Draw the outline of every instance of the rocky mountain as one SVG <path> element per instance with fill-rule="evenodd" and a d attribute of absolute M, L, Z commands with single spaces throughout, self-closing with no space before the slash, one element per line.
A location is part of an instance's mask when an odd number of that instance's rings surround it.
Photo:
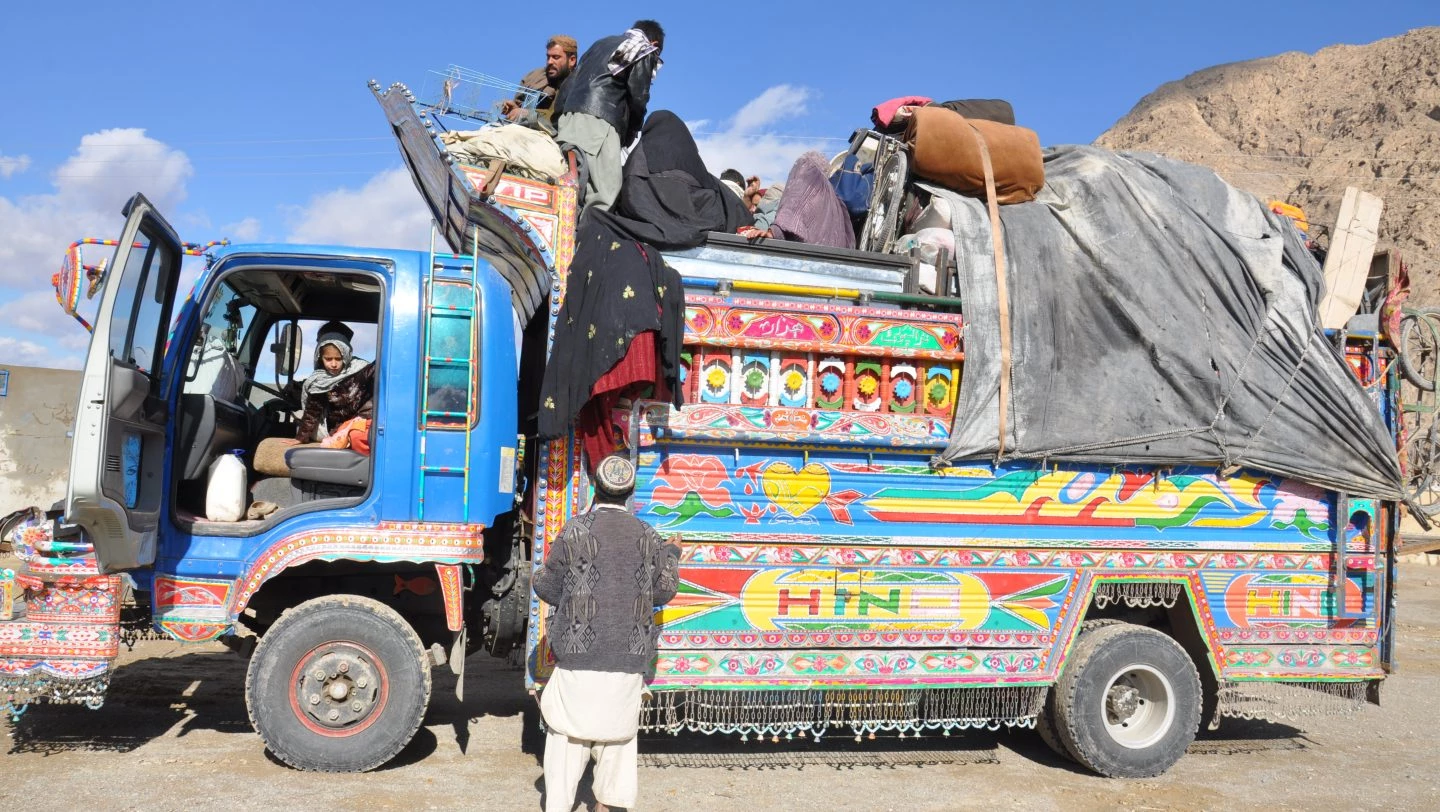
<path fill-rule="evenodd" d="M 1365 45 L 1336 45 L 1311 55 L 1297 52 L 1209 68 L 1159 87 L 1095 142 L 1108 148 L 1151 151 L 1211 167 L 1231 183 L 1266 200 L 1281 200 L 1304 208 L 1321 243 L 1326 245 L 1345 187 L 1354 185 L 1385 199 L 1380 229 L 1381 248 L 1397 247 L 1410 269 L 1414 302 L 1440 305 L 1440 27 L 1429 27 Z"/>

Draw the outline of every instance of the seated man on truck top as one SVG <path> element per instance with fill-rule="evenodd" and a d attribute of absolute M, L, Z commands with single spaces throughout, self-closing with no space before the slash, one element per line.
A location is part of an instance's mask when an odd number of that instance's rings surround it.
<path fill-rule="evenodd" d="M 550 126 L 554 101 L 560 88 L 573 71 L 577 62 L 578 44 L 575 38 L 567 35 L 554 35 L 546 42 L 546 64 L 529 72 L 521 79 L 520 84 L 528 89 L 540 91 L 541 96 L 533 110 L 525 108 L 523 94 L 502 103 L 501 112 L 511 123 L 520 123 L 534 126 L 538 121 Z"/>

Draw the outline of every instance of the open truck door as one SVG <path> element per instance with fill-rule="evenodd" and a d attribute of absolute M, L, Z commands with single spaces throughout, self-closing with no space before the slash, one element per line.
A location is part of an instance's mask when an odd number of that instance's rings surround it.
<path fill-rule="evenodd" d="M 73 442 L 65 521 L 83 528 L 90 535 L 102 572 L 120 572 L 154 563 L 157 531 L 164 491 L 163 474 L 166 424 L 170 416 L 160 388 L 165 348 L 184 248 L 175 231 L 141 194 L 134 195 L 121 212 L 128 218 L 104 284 L 85 364 Z"/>

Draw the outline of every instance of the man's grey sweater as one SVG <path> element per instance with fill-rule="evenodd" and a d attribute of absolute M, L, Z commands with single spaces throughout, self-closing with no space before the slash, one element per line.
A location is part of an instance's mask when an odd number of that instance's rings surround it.
<path fill-rule="evenodd" d="M 650 670 L 655 651 L 654 607 L 666 604 L 677 594 L 679 547 L 664 542 L 656 531 L 621 507 L 600 506 L 568 523 L 548 551 L 544 565 L 534 582 L 535 593 L 555 610 L 546 627 L 549 645 L 559 666 L 572 670 L 586 670 L 645 674 Z"/>

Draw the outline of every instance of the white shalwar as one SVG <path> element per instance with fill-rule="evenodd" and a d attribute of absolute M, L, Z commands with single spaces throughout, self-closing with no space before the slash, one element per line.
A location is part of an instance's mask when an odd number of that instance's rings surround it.
<path fill-rule="evenodd" d="M 644 682 L 641 674 L 567 669 L 556 667 L 541 694 L 540 707 L 548 732 L 544 757 L 546 793 L 546 812 L 573 812 L 578 783 L 589 760 L 594 759 L 593 792 L 598 802 L 611 807 L 633 808 L 638 792 L 638 771 L 636 739 Z"/>

